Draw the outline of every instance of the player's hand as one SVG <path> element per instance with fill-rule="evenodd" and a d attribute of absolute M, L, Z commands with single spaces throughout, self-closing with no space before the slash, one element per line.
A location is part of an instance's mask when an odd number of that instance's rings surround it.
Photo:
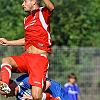
<path fill-rule="evenodd" d="M 19 89 L 18 85 L 15 89 L 15 95 L 17 95 L 19 90 Z"/>
<path fill-rule="evenodd" d="M 0 44 L 3 45 L 7 46 L 8 44 L 8 40 L 7 40 L 4 38 L 0 38 Z"/>

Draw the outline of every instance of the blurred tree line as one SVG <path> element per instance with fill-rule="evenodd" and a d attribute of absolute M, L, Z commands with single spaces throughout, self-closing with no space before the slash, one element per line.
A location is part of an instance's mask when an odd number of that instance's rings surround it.
<path fill-rule="evenodd" d="M 55 9 L 51 18 L 51 34 L 53 41 L 53 45 L 57 45 L 59 46 L 63 45 L 70 46 L 100 46 L 100 24 L 100 0 L 50 0 L 54 3 Z M 25 17 L 26 13 L 24 13 L 23 8 L 21 5 L 23 1 L 21 0 L 0 0 L 0 37 L 4 37 L 11 40 L 12 39 L 18 39 L 23 37 L 24 36 L 23 33 L 24 32 L 23 27 L 23 18 Z"/>

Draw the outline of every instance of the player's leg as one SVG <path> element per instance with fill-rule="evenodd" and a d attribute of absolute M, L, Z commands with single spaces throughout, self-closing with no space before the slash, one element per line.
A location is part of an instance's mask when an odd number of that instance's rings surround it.
<path fill-rule="evenodd" d="M 32 86 L 32 96 L 34 100 L 41 100 L 42 98 L 42 88 L 36 86 Z"/>
<path fill-rule="evenodd" d="M 2 81 L 0 81 L 0 89 L 7 93 L 11 92 L 10 91 L 10 88 L 8 87 L 9 83 L 9 79 L 11 78 L 11 74 L 12 66 L 15 70 L 17 67 L 17 65 L 15 61 L 10 57 L 7 57 L 2 59 L 1 70 L 1 77 Z"/>
<path fill-rule="evenodd" d="M 53 96 L 48 93 L 42 93 L 42 89 L 38 87 L 32 86 L 32 94 L 33 100 L 62 100 L 58 97 L 54 98 Z"/>
<path fill-rule="evenodd" d="M 6 82 L 4 83 L 9 84 L 9 80 L 11 77 L 11 72 L 12 68 L 15 69 L 18 67 L 16 63 L 13 58 L 9 57 L 5 57 L 7 58 L 3 58 L 2 61 L 1 68 L 1 72 L 2 76 L 1 74 L 2 78 L 2 82 Z"/>
<path fill-rule="evenodd" d="M 19 56 L 15 56 L 7 57 L 2 59 L 1 70 L 2 75 L 0 76 L 2 76 L 2 80 L 1 83 L 3 82 L 3 84 L 1 84 L 1 89 L 0 87 L 0 89 L 7 93 L 7 92 L 8 91 L 9 92 L 9 89 L 8 88 L 10 87 L 8 87 L 10 76 L 11 78 L 11 70 L 13 72 L 17 72 L 18 73 L 19 72 L 24 73 L 28 71 L 27 66 L 27 62 L 25 58 L 26 53 L 21 53 L 23 54 Z M 6 92 L 6 89 L 8 89 L 8 90 Z"/>
<path fill-rule="evenodd" d="M 42 99 L 40 100 L 62 100 L 58 97 L 54 98 L 53 96 L 48 93 L 42 93 Z M 33 100 L 32 96 L 23 96 L 24 97 L 18 99 L 22 100 Z M 20 95 L 20 94 L 19 93 L 19 95 Z"/>
<path fill-rule="evenodd" d="M 41 100 L 42 99 L 42 95 L 44 83 L 46 80 L 46 75 L 48 68 L 48 57 L 44 55 L 36 54 L 29 54 L 29 58 L 27 55 L 28 59 L 27 57 L 29 65 L 29 78 L 28 82 L 31 86 L 32 84 L 32 96 L 34 100 Z"/>
<path fill-rule="evenodd" d="M 45 100 L 49 100 L 50 98 L 50 94 L 46 93 L 48 94 L 44 93 L 43 94 L 43 90 L 41 86 L 40 87 L 38 86 L 32 86 L 32 96 L 34 100 Z M 49 98 L 49 99 L 48 99 L 48 98 Z"/>
<path fill-rule="evenodd" d="M 44 98 L 41 100 L 62 100 L 58 97 L 54 98 L 51 94 L 47 93 L 42 93 L 45 95 L 46 99 Z M 43 95 L 43 97 L 44 97 L 44 96 Z"/>

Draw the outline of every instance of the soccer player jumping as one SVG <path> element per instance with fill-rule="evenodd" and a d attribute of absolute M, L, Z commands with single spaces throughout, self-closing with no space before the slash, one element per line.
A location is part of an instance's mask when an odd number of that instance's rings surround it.
<path fill-rule="evenodd" d="M 4 38 L 0 38 L 0 44 L 7 46 L 17 46 L 24 45 L 26 51 L 19 56 L 14 56 L 6 57 L 2 59 L 1 69 L 2 77 L 2 81 L 0 81 L 0 90 L 4 91 L 5 93 L 9 93 L 10 91 L 9 84 L 9 80 L 11 77 L 11 71 L 14 72 L 28 73 L 29 74 L 29 78 L 28 82 L 31 86 L 32 84 L 32 96 L 34 100 L 41 100 L 42 96 L 42 89 L 44 85 L 43 83 L 45 82 L 46 78 L 46 73 L 48 69 L 48 53 L 51 53 L 51 45 L 50 30 L 50 17 L 54 9 L 54 5 L 52 4 L 50 0 L 42 0 L 43 1 L 45 5 L 44 7 L 40 7 L 40 4 L 41 0 L 28 0 L 24 0 L 22 5 L 24 9 L 24 11 L 29 12 L 30 12 L 30 14 L 24 18 L 24 29 L 25 33 L 24 38 L 18 40 L 14 40 L 8 41 L 8 40 Z"/>

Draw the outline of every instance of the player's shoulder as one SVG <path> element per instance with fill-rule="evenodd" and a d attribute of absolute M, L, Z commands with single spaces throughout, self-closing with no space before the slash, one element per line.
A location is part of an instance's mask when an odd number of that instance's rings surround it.
<path fill-rule="evenodd" d="M 73 84 L 77 87 L 78 87 L 78 84 L 77 83 Z"/>
<path fill-rule="evenodd" d="M 69 85 L 71 84 L 67 83 L 63 86 L 66 87 L 71 86 Z"/>
<path fill-rule="evenodd" d="M 38 8 L 40 9 L 40 11 L 47 13 L 51 13 L 53 11 L 51 11 L 45 6 L 43 7 Z"/>
<path fill-rule="evenodd" d="M 50 10 L 45 6 L 41 7 L 40 8 L 40 9 L 45 10 Z"/>

